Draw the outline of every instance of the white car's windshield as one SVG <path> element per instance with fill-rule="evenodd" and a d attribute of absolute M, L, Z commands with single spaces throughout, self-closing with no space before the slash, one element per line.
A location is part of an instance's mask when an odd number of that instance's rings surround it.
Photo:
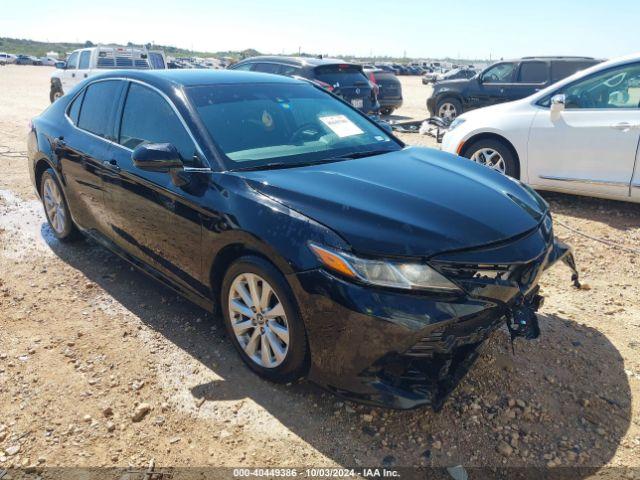
<path fill-rule="evenodd" d="M 333 158 L 372 154 L 400 149 L 401 145 L 393 139 L 383 130 L 354 110 L 332 96 L 310 85 L 285 83 L 254 84 L 212 85 L 191 87 L 186 90 L 217 147 L 225 154 L 229 169 L 257 168 L 277 164 L 288 166 L 326 161 Z"/>

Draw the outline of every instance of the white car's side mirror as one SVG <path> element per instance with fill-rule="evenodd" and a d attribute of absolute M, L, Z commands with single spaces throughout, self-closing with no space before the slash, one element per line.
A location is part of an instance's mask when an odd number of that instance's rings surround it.
<path fill-rule="evenodd" d="M 565 109 L 566 98 L 564 94 L 555 94 L 551 99 L 550 106 L 550 110 L 552 115 L 557 115 Z"/>

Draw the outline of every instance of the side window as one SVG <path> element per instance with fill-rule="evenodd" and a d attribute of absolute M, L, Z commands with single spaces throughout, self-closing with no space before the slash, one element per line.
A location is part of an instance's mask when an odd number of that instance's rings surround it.
<path fill-rule="evenodd" d="M 528 62 L 528 61 L 521 64 L 518 76 L 518 83 L 537 84 L 542 84 L 547 82 L 548 78 L 548 66 L 546 62 L 534 61 Z"/>
<path fill-rule="evenodd" d="M 513 80 L 513 75 L 515 68 L 515 63 L 501 63 L 491 67 L 483 73 L 482 78 L 482 83 L 511 83 Z"/>
<path fill-rule="evenodd" d="M 279 73 L 280 67 L 280 65 L 271 63 L 255 63 L 252 70 L 258 72 L 275 74 Z"/>
<path fill-rule="evenodd" d="M 586 78 L 575 82 L 556 93 L 565 93 L 565 109 L 595 109 L 640 108 L 640 63 L 635 63 L 609 69 L 605 71 L 593 74 Z"/>
<path fill-rule="evenodd" d="M 91 51 L 82 51 L 80 57 L 78 69 L 89 69 Z"/>
<path fill-rule="evenodd" d="M 84 91 L 74 99 L 68 111 L 68 115 L 74 124 L 78 125 L 78 119 L 83 98 L 84 98 L 85 91 Z"/>
<path fill-rule="evenodd" d="M 290 76 L 299 75 L 300 73 L 300 68 L 295 66 L 289 65 L 280 65 L 279 68 L 280 66 L 278 73 L 282 75 Z"/>
<path fill-rule="evenodd" d="M 233 68 L 233 70 L 244 71 L 251 71 L 252 69 L 253 64 L 249 63 L 244 63 L 246 64 L 243 64 Z"/>
<path fill-rule="evenodd" d="M 133 150 L 142 143 L 171 143 L 177 149 L 186 165 L 194 166 L 195 161 L 196 149 L 194 144 L 175 112 L 163 97 L 151 89 L 135 83 L 131 83 L 123 112 L 118 143 Z"/>
<path fill-rule="evenodd" d="M 551 64 L 551 76 L 552 82 L 556 82 L 569 76 L 579 71 L 587 68 L 594 65 L 597 62 L 593 61 L 589 62 L 571 61 L 553 61 Z"/>
<path fill-rule="evenodd" d="M 79 52 L 73 52 L 70 56 L 67 61 L 67 68 L 70 69 L 76 69 L 77 67 Z"/>
<path fill-rule="evenodd" d="M 94 134 L 110 140 L 115 140 L 114 131 L 115 119 L 116 111 L 118 107 L 118 99 L 122 86 L 122 82 L 118 80 L 103 81 L 96 82 L 88 86 L 85 91 L 78 119 L 78 127 Z"/>

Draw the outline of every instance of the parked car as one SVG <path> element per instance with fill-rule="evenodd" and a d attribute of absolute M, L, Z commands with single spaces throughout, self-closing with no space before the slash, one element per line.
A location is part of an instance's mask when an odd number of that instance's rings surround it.
<path fill-rule="evenodd" d="M 12 64 L 16 62 L 16 56 L 12 54 L 9 54 L 4 52 L 0 52 L 0 65 L 3 65 Z"/>
<path fill-rule="evenodd" d="M 636 55 L 606 62 L 589 68 L 522 100 L 469 112 L 457 118 L 443 140 L 443 150 L 455 152 L 520 180 L 537 189 L 558 191 L 640 203 L 640 169 L 637 165 L 637 151 L 640 140 L 640 56 Z"/>
<path fill-rule="evenodd" d="M 40 58 L 41 64 L 45 66 L 55 66 L 59 61 L 57 58 L 44 56 Z"/>
<path fill-rule="evenodd" d="M 19 54 L 20 55 L 17 55 L 15 60 L 15 64 L 20 65 L 42 65 L 42 62 L 38 58 L 31 56 Z"/>
<path fill-rule="evenodd" d="M 342 60 L 305 57 L 263 56 L 246 59 L 228 68 L 234 70 L 258 72 L 304 78 L 342 98 L 356 108 L 366 113 L 377 113 L 380 107 L 374 88 L 365 74 L 361 65 L 346 62 Z"/>
<path fill-rule="evenodd" d="M 602 61 L 587 57 L 525 57 L 516 60 L 502 61 L 492 65 L 476 76 L 467 80 L 455 80 L 439 82 L 434 88 L 432 94 L 427 100 L 427 108 L 432 116 L 438 116 L 450 121 L 462 113 L 472 109 L 523 98 L 556 82 L 578 71 L 589 67 Z"/>
<path fill-rule="evenodd" d="M 230 341 L 251 370 L 270 380 L 287 383 L 306 375 L 335 393 L 364 402 L 402 408 L 428 404 L 438 407 L 477 357 L 477 349 L 492 331 L 505 322 L 513 335 L 534 338 L 539 334 L 535 312 L 542 300 L 537 283 L 541 272 L 561 258 L 571 264 L 571 250 L 554 239 L 548 205 L 532 191 L 498 173 L 433 149 L 406 147 L 369 118 L 310 82 L 279 76 L 237 71 L 127 71 L 91 77 L 34 119 L 28 138 L 29 170 L 54 236 L 66 242 L 82 231 L 139 268 L 210 311 L 220 308 Z"/>
<path fill-rule="evenodd" d="M 402 89 L 401 83 L 393 73 L 373 67 L 371 68 L 365 68 L 364 72 L 372 83 L 378 87 L 377 97 L 380 107 L 380 112 L 384 115 L 391 115 L 393 111 L 401 107 L 403 102 Z"/>
<path fill-rule="evenodd" d="M 58 68 L 51 76 L 50 89 L 50 99 L 52 103 L 69 91 L 82 80 L 105 71 L 116 69 L 167 69 L 167 64 L 164 52 L 159 50 L 153 50 L 149 51 L 145 48 L 109 46 L 100 46 L 75 50 L 69 56 L 66 62 L 55 63 Z"/>

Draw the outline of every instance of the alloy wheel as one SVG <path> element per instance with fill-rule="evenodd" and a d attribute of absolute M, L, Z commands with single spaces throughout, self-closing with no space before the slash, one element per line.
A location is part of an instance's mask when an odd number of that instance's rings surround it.
<path fill-rule="evenodd" d="M 242 273 L 235 278 L 230 287 L 228 305 L 231 324 L 235 336 L 241 347 L 249 358 L 258 365 L 265 368 L 274 368 L 282 364 L 288 353 L 290 339 L 288 322 L 283 305 L 270 284 L 260 276 L 252 273 Z"/>
<path fill-rule="evenodd" d="M 47 176 L 44 181 L 43 190 L 43 201 L 48 220 L 55 232 L 61 235 L 65 231 L 67 219 L 65 207 L 62 195 L 57 185 L 53 179 Z"/>
<path fill-rule="evenodd" d="M 506 165 L 504 159 L 500 153 L 496 150 L 491 148 L 481 148 L 474 153 L 470 158 L 473 161 L 480 164 L 498 171 L 504 174 L 506 173 Z"/>
<path fill-rule="evenodd" d="M 455 105 L 449 102 L 444 102 L 446 103 L 441 104 L 438 110 L 438 116 L 446 120 L 450 121 L 454 120 L 457 116 L 457 110 Z"/>

